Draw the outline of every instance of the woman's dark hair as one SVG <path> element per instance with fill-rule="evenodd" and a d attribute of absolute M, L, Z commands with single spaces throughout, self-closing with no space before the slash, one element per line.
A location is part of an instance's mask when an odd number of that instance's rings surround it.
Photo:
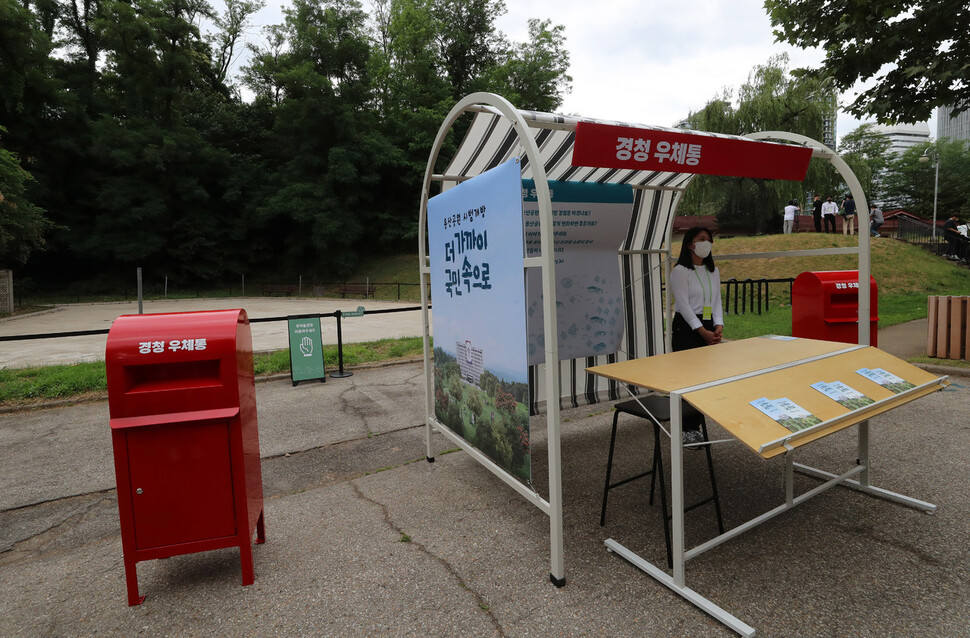
<path fill-rule="evenodd" d="M 680 254 L 675 265 L 681 265 L 693 270 L 694 268 L 692 257 L 692 252 L 689 246 L 701 232 L 707 232 L 713 244 L 713 234 L 705 227 L 699 226 L 688 229 L 683 239 Z M 703 263 L 711 273 L 715 270 L 715 266 L 712 254 L 704 258 Z"/>

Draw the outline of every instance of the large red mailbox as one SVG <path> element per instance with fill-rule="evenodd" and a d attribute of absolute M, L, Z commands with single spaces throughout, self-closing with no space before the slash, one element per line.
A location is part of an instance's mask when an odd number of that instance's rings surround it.
<path fill-rule="evenodd" d="M 792 336 L 848 343 L 858 343 L 859 292 L 858 271 L 824 271 L 820 272 L 802 272 L 794 281 L 792 289 Z M 870 345 L 877 346 L 878 307 L 878 293 L 875 281 L 870 275 Z"/>
<path fill-rule="evenodd" d="M 257 544 L 265 541 L 251 333 L 244 309 L 200 312 L 120 316 L 114 323 L 107 338 L 106 363 L 111 427 L 129 606 L 140 604 L 136 567 L 139 561 L 236 546 L 240 548 L 243 586 L 254 583 L 252 542 L 255 530 Z"/>

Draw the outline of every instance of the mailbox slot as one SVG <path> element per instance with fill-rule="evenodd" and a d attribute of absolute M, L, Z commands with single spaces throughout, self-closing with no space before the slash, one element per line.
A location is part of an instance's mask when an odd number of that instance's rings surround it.
<path fill-rule="evenodd" d="M 217 387 L 222 385 L 219 360 L 202 360 L 198 361 L 180 362 L 164 364 L 151 364 L 127 366 L 125 370 L 127 393 L 160 391 L 190 389 L 205 387 Z"/>

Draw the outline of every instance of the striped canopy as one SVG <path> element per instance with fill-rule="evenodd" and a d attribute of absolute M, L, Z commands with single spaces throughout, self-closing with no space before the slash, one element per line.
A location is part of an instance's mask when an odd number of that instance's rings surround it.
<path fill-rule="evenodd" d="M 663 353 L 663 306 L 661 292 L 664 254 L 645 252 L 665 249 L 680 197 L 695 175 L 677 172 L 572 166 L 577 123 L 585 122 L 691 135 L 751 141 L 746 138 L 701 132 L 519 110 L 541 154 L 547 179 L 578 182 L 629 184 L 634 188 L 633 216 L 628 234 L 619 251 L 620 268 L 624 289 L 624 338 L 618 353 L 561 361 L 562 406 L 576 406 L 606 399 L 615 400 L 626 395 L 615 383 L 586 373 L 586 367 Z M 512 122 L 493 106 L 479 105 L 469 128 L 444 173 L 443 188 L 447 189 L 462 179 L 476 176 L 515 157 L 521 158 L 523 179 L 536 177 Z M 529 374 L 533 413 L 543 410 L 545 400 L 544 375 L 532 365 Z"/>

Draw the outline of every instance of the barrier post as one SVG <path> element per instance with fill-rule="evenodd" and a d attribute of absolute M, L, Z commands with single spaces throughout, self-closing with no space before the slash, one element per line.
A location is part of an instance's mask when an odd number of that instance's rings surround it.
<path fill-rule="evenodd" d="M 142 268 L 137 266 L 136 270 L 137 288 L 138 310 L 138 315 L 143 314 L 143 299 L 142 276 Z"/>
<path fill-rule="evenodd" d="M 337 323 L 337 336 L 338 358 L 338 372 L 330 374 L 331 378 L 344 378 L 352 376 L 352 372 L 344 371 L 342 347 L 342 332 L 341 323 L 342 311 L 338 309 L 334 312 Z"/>

